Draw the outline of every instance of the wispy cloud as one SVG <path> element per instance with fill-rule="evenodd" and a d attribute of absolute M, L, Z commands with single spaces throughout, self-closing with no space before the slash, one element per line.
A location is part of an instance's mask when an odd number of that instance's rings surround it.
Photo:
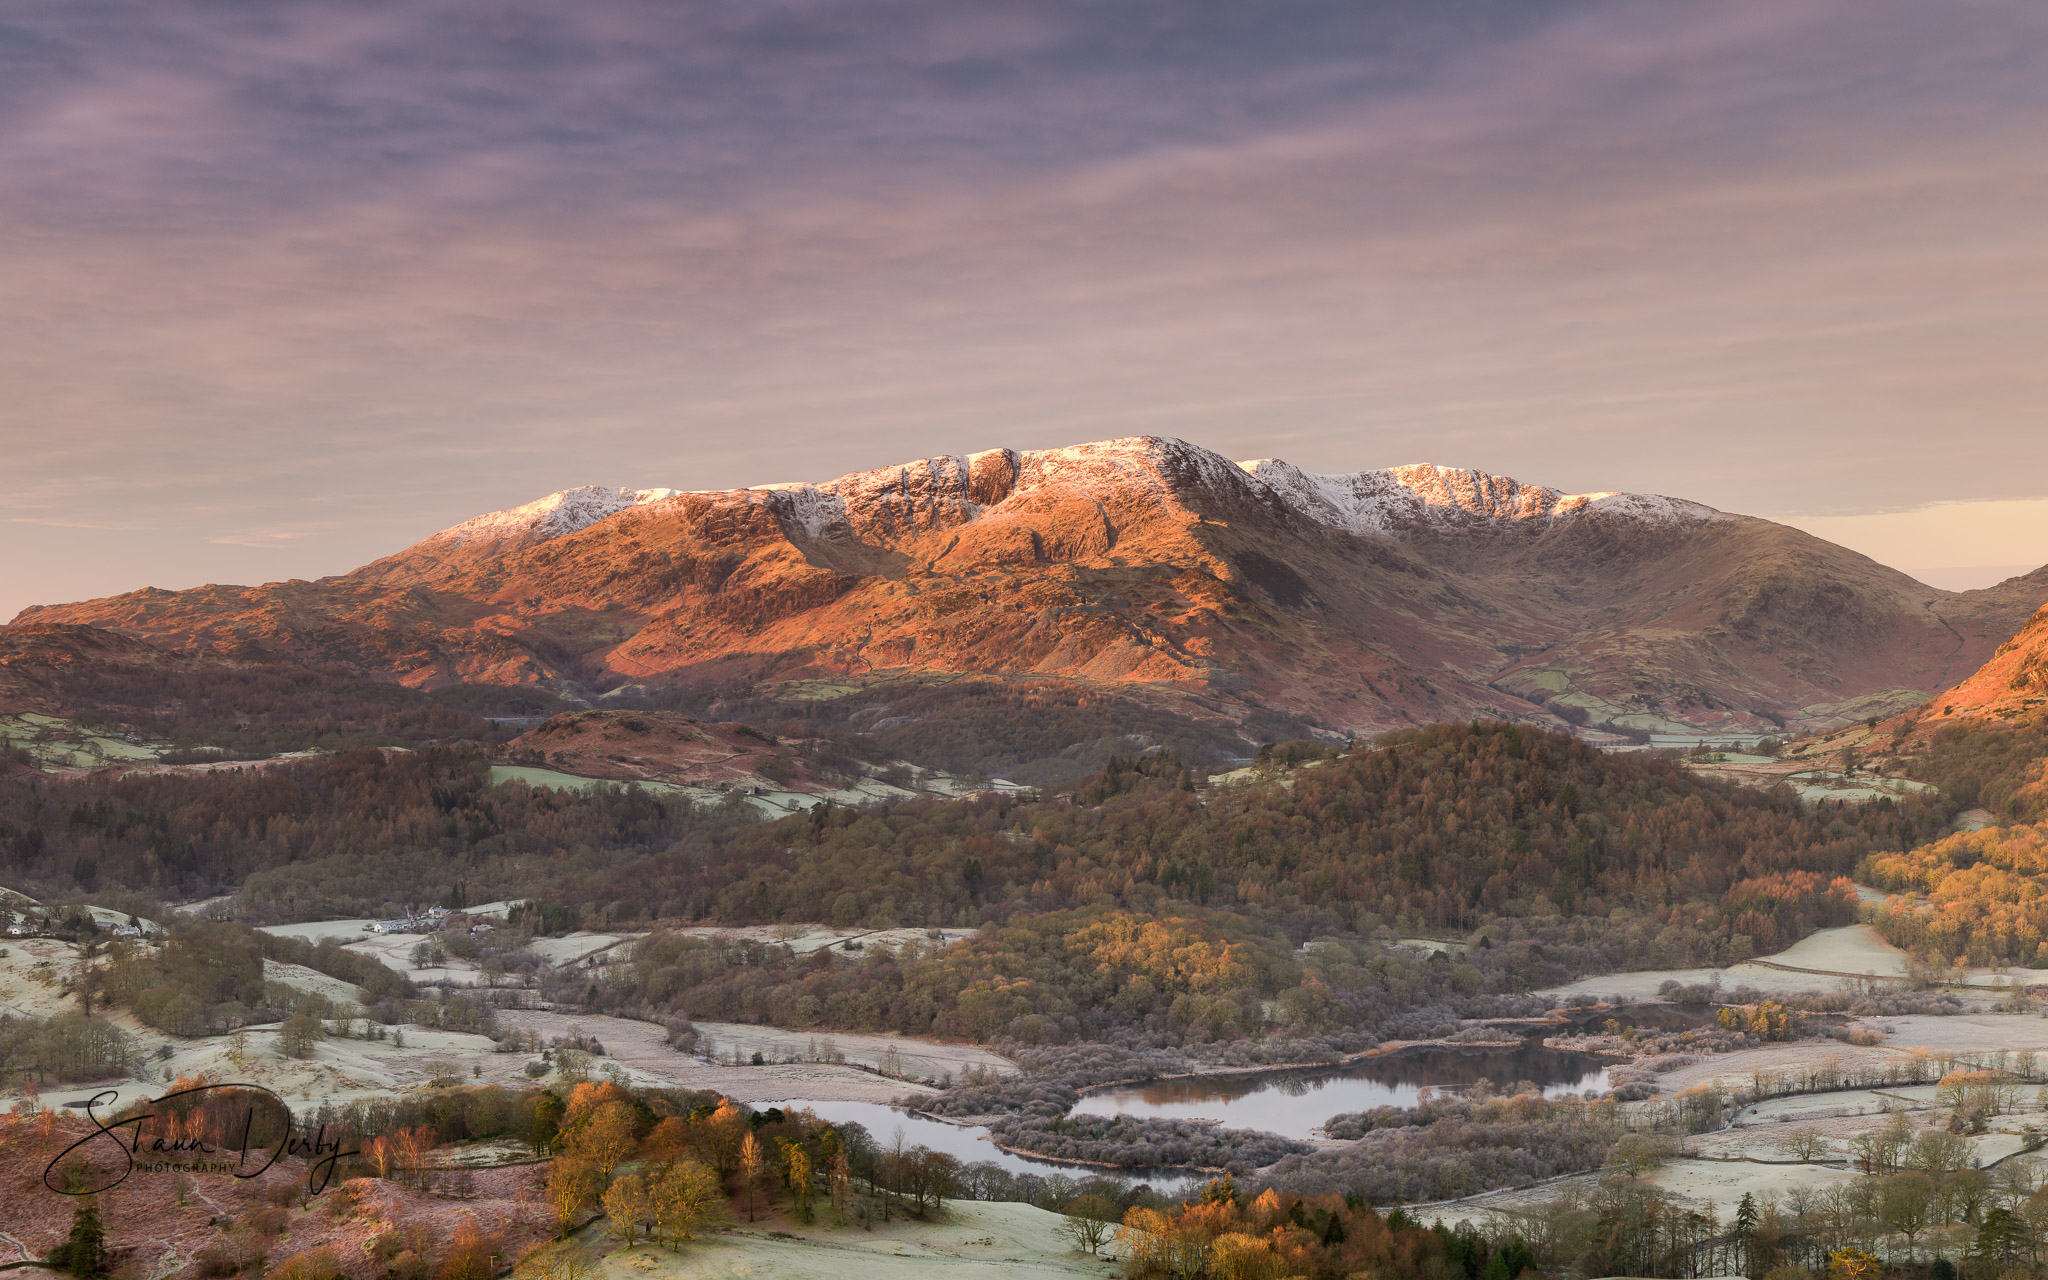
<path fill-rule="evenodd" d="M 2020 0 L 1764 0 L 1247 6 L 1135 1 L 964 6 L 921 0 L 477 5 L 457 0 L 386 6 L 32 0 L 0 19 L 1 437 L 7 522 L 146 527 L 200 579 L 266 571 L 284 548 L 321 569 L 365 560 L 467 515 L 594 479 L 699 488 L 815 476 L 930 452 L 1153 430 L 1332 470 L 1424 459 L 1488 467 L 1575 489 L 1641 487 L 1738 509 L 1851 513 L 1970 496 L 2033 497 L 2047 468 L 2048 241 L 2048 11 Z M 33 588 L 39 598 L 109 589 L 131 547 L 60 547 L 71 571 Z"/>
<path fill-rule="evenodd" d="M 332 535 L 338 527 L 333 521 L 319 524 L 276 526 L 239 530 L 215 536 L 208 539 L 211 544 L 258 549 L 284 549 L 293 547 L 308 540 Z"/>

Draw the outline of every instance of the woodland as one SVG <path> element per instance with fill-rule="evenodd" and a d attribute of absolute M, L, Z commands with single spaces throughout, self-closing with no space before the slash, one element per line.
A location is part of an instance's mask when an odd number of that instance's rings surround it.
<path fill-rule="evenodd" d="M 1913 755 L 1914 777 L 1933 783 L 1960 808 L 1984 808 L 1997 821 L 2024 824 L 2048 819 L 2048 730 L 2048 714 L 2036 713 L 2001 723 L 1962 721 L 1934 730 L 1926 746 Z M 1895 730 L 1901 741 L 1917 727 L 1910 718 L 1900 720 Z"/>
<path fill-rule="evenodd" d="M 50 899 L 117 889 L 171 900 L 240 885 L 258 921 L 361 915 L 406 901 L 439 901 L 465 884 L 489 887 L 494 898 L 540 897 L 577 906 L 588 925 L 654 918 L 739 924 L 829 916 L 883 927 L 986 923 L 1034 911 L 1112 904 L 1149 911 L 1167 903 L 1238 911 L 1302 938 L 1399 922 L 1469 931 L 1494 918 L 1674 908 L 1685 924 L 1771 950 L 1838 914 L 1825 885 L 1873 852 L 1914 847 L 1944 828 L 1952 802 L 1926 797 L 1806 811 L 1792 796 L 1704 781 L 1665 759 L 1605 755 L 1566 736 L 1506 725 L 1474 724 L 1415 730 L 1349 751 L 1297 743 L 1239 785 L 1211 785 L 1169 752 L 1117 760 L 1063 792 L 918 801 L 862 810 L 824 807 L 776 823 L 750 823 L 732 806 L 701 809 L 620 787 L 577 793 L 489 783 L 486 757 L 474 749 L 362 750 L 219 776 L 158 775 L 60 780 L 21 772 L 0 781 L 0 848 L 11 883 Z"/>
<path fill-rule="evenodd" d="M 1998 825 L 1958 832 L 1902 850 L 1873 852 L 1862 863 L 1859 874 L 1871 884 L 1901 893 L 1877 909 L 1871 921 L 1892 943 L 1940 962 L 1973 965 L 2012 964 L 2048 969 L 2048 898 L 2042 890 L 2048 863 L 2048 716 L 2038 714 L 2003 727 L 1951 726 L 1939 730 L 1915 770 L 1938 779 L 1958 803 L 1984 810 Z"/>
<path fill-rule="evenodd" d="M 1914 848 L 1943 827 L 1954 807 L 1936 796 L 1807 810 L 1789 795 L 1704 781 L 1666 759 L 1601 753 L 1565 736 L 1485 722 L 1406 732 L 1347 751 L 1305 742 L 1277 745 L 1243 777 L 1215 783 L 1167 752 L 1116 760 L 1065 792 L 918 800 L 860 810 L 823 806 L 778 822 L 750 822 L 735 804 L 702 809 L 616 786 L 581 793 L 489 783 L 486 757 L 469 749 L 364 749 L 237 773 L 58 780 L 26 773 L 0 780 L 0 842 L 7 881 L 50 900 L 85 893 L 155 916 L 152 901 L 241 887 L 248 918 L 259 922 L 386 915 L 408 905 L 526 898 L 540 927 L 652 925 L 630 962 L 596 978 L 564 970 L 550 977 L 548 994 L 602 1012 L 1062 1043 L 1120 1036 L 1135 1044 L 1223 1044 L 1262 1037 L 1269 1016 L 1294 1037 L 1372 1037 L 1505 1007 L 1520 993 L 1604 969 L 1733 962 L 1855 918 L 1854 893 L 1841 878 L 1866 858 Z M 982 927 L 969 943 L 800 959 L 780 947 L 719 944 L 659 930 L 662 924 L 765 924 L 818 918 L 835 924 Z M 254 984 L 221 977 L 191 1005 L 203 1023 L 246 1021 L 263 1007 Z M 1403 957 L 1374 942 L 1395 930 L 1470 934 L 1475 945 L 1456 963 Z M 359 967 L 335 976 L 385 982 Z M 158 972 L 152 990 L 185 987 Z"/>

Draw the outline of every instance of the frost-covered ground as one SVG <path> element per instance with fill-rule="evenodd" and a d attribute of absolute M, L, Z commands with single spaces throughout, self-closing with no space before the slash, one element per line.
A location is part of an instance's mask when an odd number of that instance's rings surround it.
<path fill-rule="evenodd" d="M 1070 1277 L 1107 1277 L 1117 1274 L 1117 1265 L 1077 1251 L 1061 1232 L 1063 1216 L 1024 1204 L 957 1201 L 934 1223 L 900 1218 L 869 1231 L 802 1226 L 778 1219 L 736 1226 L 673 1252 L 647 1245 L 613 1251 L 600 1263 L 595 1280 L 706 1280 L 745 1276 L 797 1280 L 1048 1280 Z"/>
<path fill-rule="evenodd" d="M 601 955 L 604 963 L 625 959 L 630 953 L 629 942 L 633 935 L 576 931 L 557 937 L 536 938 L 528 944 L 527 951 L 557 966 L 582 963 Z"/>
<path fill-rule="evenodd" d="M 432 967 L 414 967 L 413 950 L 439 935 L 406 933 L 382 934 L 367 931 L 370 919 L 344 919 L 258 927 L 262 932 L 316 943 L 329 938 L 339 940 L 348 951 L 371 958 L 423 985 L 457 987 L 482 985 L 484 978 L 478 963 L 452 955 Z M 799 956 L 830 948 L 853 960 L 872 947 L 951 945 L 974 935 L 977 930 L 958 928 L 935 930 L 908 928 L 869 930 L 810 924 L 766 926 L 686 926 L 676 931 L 705 939 L 732 937 L 787 946 Z M 557 937 L 534 938 L 526 950 L 553 967 L 621 962 L 629 958 L 638 934 L 576 930 Z M 469 909 L 469 914 L 504 914 L 509 904 L 496 903 Z"/>
<path fill-rule="evenodd" d="M 1644 1175 L 1644 1181 L 1699 1209 L 1711 1202 L 1723 1214 L 1745 1194 L 1784 1196 L 1801 1188 L 1818 1191 L 1863 1177 L 1847 1164 L 1854 1137 L 1894 1124 L 1894 1113 L 1903 1112 L 1914 1133 L 1946 1129 L 1949 1113 L 1934 1104 L 1932 1086 L 1893 1090 L 1851 1090 L 1775 1100 L 1744 1110 L 1734 1128 L 1688 1138 L 1668 1165 Z M 1595 1171 L 1531 1187 L 1487 1193 L 1429 1208 L 1428 1215 L 1453 1223 L 1463 1220 L 1482 1222 L 1570 1195 L 1592 1195 L 1603 1175 Z M 1989 1169 L 2008 1159 L 2041 1160 L 2025 1153 L 2025 1128 L 2048 1122 L 2030 1098 L 2026 1109 L 1993 1119 L 1990 1132 L 1968 1138 L 1968 1158 Z M 1824 1150 L 1817 1160 L 1800 1162 L 1785 1147 L 1790 1134 L 1807 1130 L 1821 1138 Z"/>
<path fill-rule="evenodd" d="M 653 794 L 686 799 L 701 805 L 718 805 L 736 793 L 760 818 L 773 819 L 804 811 L 823 803 L 856 806 L 888 803 L 927 794 L 951 797 L 974 794 L 986 788 L 982 785 L 934 771 L 915 769 L 916 789 L 895 786 L 870 776 L 845 787 L 805 792 L 762 787 L 757 795 L 752 788 L 730 791 L 658 781 L 623 781 L 592 778 L 536 766 L 492 765 L 490 775 L 493 784 L 520 781 L 532 786 L 584 792 L 600 785 L 639 787 Z M 1017 792 L 1029 789 L 999 779 L 986 789 Z"/>
<path fill-rule="evenodd" d="M 1560 998 L 1576 995 L 1612 996 L 1627 1000 L 1655 999 L 1666 981 L 1689 985 L 1719 981 L 1723 991 L 1745 986 L 1771 994 L 1818 994 L 1838 989 L 1844 981 L 1876 980 L 1896 983 L 1907 976 L 1907 956 L 1866 924 L 1821 930 L 1779 953 L 1719 969 L 1706 968 L 1654 971 L 1628 971 L 1588 977 L 1538 993 Z M 1984 992 L 1965 996 L 1982 1002 L 1997 988 L 2040 980 L 2040 972 L 2018 968 L 1971 969 L 1963 977 L 1963 986 Z"/>
<path fill-rule="evenodd" d="M 761 1066 L 712 1063 L 669 1047 L 663 1027 L 625 1019 L 536 1010 L 505 1010 L 499 1015 L 502 1026 L 536 1032 L 544 1041 L 583 1035 L 597 1038 L 606 1054 L 593 1065 L 594 1071 L 614 1063 L 635 1079 L 682 1088 L 712 1090 L 751 1104 L 795 1099 L 886 1103 L 903 1096 L 931 1092 L 923 1086 L 881 1075 L 856 1064 L 850 1052 L 846 1063 L 769 1061 Z M 907 1062 L 915 1059 L 950 1068 L 955 1076 L 970 1061 L 1015 1070 L 1014 1065 L 982 1050 L 908 1038 L 847 1037 L 854 1040 L 887 1040 Z M 744 1027 L 762 1037 L 765 1060 L 768 1048 L 788 1048 L 792 1057 L 809 1044 L 810 1035 Z M 731 1024 L 709 1024 L 720 1031 Z"/>
<path fill-rule="evenodd" d="M 911 1037 L 829 1032 L 799 1032 L 752 1025 L 696 1021 L 701 1052 L 710 1041 L 710 1056 L 727 1061 L 736 1052 L 743 1062 L 759 1051 L 766 1062 L 840 1060 L 920 1080 L 959 1076 L 971 1067 L 1008 1076 L 1018 1074 L 1018 1065 L 986 1049 L 968 1044 L 953 1044 Z"/>
<path fill-rule="evenodd" d="M 362 1005 L 365 1001 L 364 992 L 354 984 L 301 965 L 265 959 L 263 963 L 265 981 L 284 984 L 302 992 L 320 995 L 337 1004 Z"/>
<path fill-rule="evenodd" d="M 1732 751 L 1715 751 L 1705 756 L 1684 761 L 1687 768 L 1701 775 L 1766 789 L 1784 783 L 1809 804 L 1819 800 L 1863 802 L 1882 798 L 1936 790 L 1932 784 L 1901 777 L 1885 776 L 1862 770 L 1850 775 L 1839 768 L 1827 767 L 1828 755 L 1818 753 L 1805 758 L 1761 756 Z"/>
<path fill-rule="evenodd" d="M 358 1035 L 324 1037 L 303 1059 L 283 1056 L 275 1023 L 248 1027 L 235 1034 L 194 1038 L 173 1037 L 120 1016 L 111 1019 L 135 1036 L 145 1058 L 140 1070 L 131 1076 L 45 1089 L 45 1102 L 79 1101 L 112 1089 L 121 1103 L 162 1093 L 166 1084 L 179 1078 L 210 1075 L 219 1081 L 259 1085 L 274 1091 L 296 1109 L 313 1109 L 326 1100 L 344 1102 L 359 1097 L 388 1094 L 423 1086 L 442 1072 L 466 1082 L 510 1084 L 521 1080 L 526 1055 L 501 1053 L 488 1037 L 406 1025 L 384 1029 L 384 1039 L 370 1040 Z M 20 1090 L 0 1092 L 0 1111 L 10 1104 Z"/>
<path fill-rule="evenodd" d="M 111 1088 L 121 1102 L 157 1094 L 173 1079 L 202 1075 L 272 1088 L 295 1108 L 417 1089 L 442 1076 L 470 1083 L 528 1084 L 529 1052 L 505 1052 L 489 1037 L 409 1025 L 381 1028 L 381 1039 L 365 1038 L 366 1022 L 355 1019 L 348 1035 L 322 1038 L 304 1058 L 285 1057 L 275 1023 L 246 1027 L 237 1034 L 188 1038 L 167 1036 L 117 1009 L 106 1016 L 135 1039 L 143 1060 L 135 1075 L 47 1089 L 50 1101 L 81 1100 Z M 534 1031 L 544 1042 L 570 1037 L 597 1037 L 606 1053 L 591 1063 L 592 1072 L 620 1071 L 634 1084 L 715 1091 L 746 1102 L 767 1103 L 791 1098 L 882 1103 L 931 1090 L 910 1080 L 881 1075 L 873 1067 L 888 1066 L 908 1077 L 957 1076 L 970 1065 L 1014 1074 L 1015 1065 L 982 1049 L 910 1038 L 853 1036 L 835 1038 L 844 1062 L 784 1062 L 811 1047 L 813 1036 L 713 1023 L 718 1043 L 742 1048 L 745 1062 L 757 1045 L 771 1062 L 765 1066 L 714 1064 L 668 1046 L 665 1028 L 632 1020 L 529 1010 L 507 1010 L 500 1017 L 506 1029 Z M 38 939 L 32 947 L 10 946 L 0 961 L 0 1012 L 46 1016 L 77 1007 L 59 988 L 77 957 L 72 944 Z M 277 966 L 265 975 L 306 988 L 332 984 L 327 994 L 340 995 L 347 984 L 291 966 Z M 0 1112 L 12 1104 L 20 1090 L 0 1091 Z"/>
<path fill-rule="evenodd" d="M 1767 992 L 1819 993 L 1835 989 L 1846 975 L 1896 979 L 1905 974 L 1905 957 L 1866 925 L 1856 925 L 1821 931 L 1774 955 L 1720 969 L 1704 968 L 1658 971 L 1629 971 L 1589 977 L 1539 993 L 1555 997 L 1586 994 L 1638 1000 L 1656 998 L 1662 984 L 1670 980 L 1686 985 L 1712 982 L 1717 976 L 1724 990 L 1746 985 Z"/>
<path fill-rule="evenodd" d="M 1907 971 L 1907 954 L 1891 944 L 1868 925 L 1853 925 L 1839 928 L 1820 930 L 1767 959 L 1770 963 L 1796 969 L 1886 977 L 1904 977 Z"/>
<path fill-rule="evenodd" d="M 48 1017 L 76 1007 L 76 1002 L 62 991 L 77 963 L 77 947 L 68 941 L 44 938 L 0 938 L 0 982 L 0 1014 L 17 1017 Z"/>
<path fill-rule="evenodd" d="M 1802 1041 L 1765 1045 L 1728 1054 L 1708 1055 L 1694 1063 L 1656 1077 L 1663 1092 L 1675 1093 L 1700 1084 L 1715 1083 L 1731 1088 L 1748 1087 L 1756 1073 L 1815 1065 L 1830 1057 L 1845 1069 L 1866 1067 L 1900 1055 L 1902 1051 L 1889 1045 L 1863 1046 Z"/>
<path fill-rule="evenodd" d="M 2048 1018 L 2034 1015 L 1970 1013 L 1944 1017 L 1922 1015 L 1879 1018 L 1869 1021 L 1887 1029 L 1889 1044 L 1924 1048 L 1937 1052 L 1960 1052 L 1970 1050 L 2048 1050 Z"/>
<path fill-rule="evenodd" d="M 258 930 L 275 936 L 296 938 L 315 943 L 328 938 L 334 938 L 346 944 L 356 943 L 368 936 L 366 929 L 375 921 L 368 919 L 339 919 L 283 925 L 269 925 L 255 926 Z"/>
<path fill-rule="evenodd" d="M 438 935 L 426 933 L 364 933 L 363 928 L 370 920 L 323 920 L 310 924 L 258 925 L 263 932 L 289 938 L 301 938 L 308 942 L 318 942 L 325 938 L 341 938 L 344 950 L 369 957 L 388 968 L 396 970 L 415 982 L 439 987 L 469 987 L 481 981 L 483 975 L 474 963 L 457 956 L 450 956 L 439 964 L 422 969 L 413 968 L 412 949 Z"/>
<path fill-rule="evenodd" d="M 867 949 L 878 946 L 900 948 L 913 943 L 922 946 L 934 944 L 950 945 L 974 936 L 979 930 L 971 928 L 947 928 L 941 929 L 901 928 L 878 930 L 827 926 L 819 924 L 787 924 L 768 926 L 686 926 L 674 931 L 703 938 L 730 936 L 760 942 L 772 942 L 787 946 L 798 956 L 808 955 L 823 948 L 836 948 L 854 956 Z M 850 942 L 858 944 L 850 949 L 845 945 Z"/>

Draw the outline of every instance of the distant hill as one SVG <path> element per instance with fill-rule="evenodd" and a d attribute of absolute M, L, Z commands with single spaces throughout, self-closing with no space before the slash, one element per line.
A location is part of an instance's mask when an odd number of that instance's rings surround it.
<path fill-rule="evenodd" d="M 1475 716 L 1672 731 L 1795 731 L 1891 713 L 1975 670 L 2048 598 L 2048 570 L 1977 592 L 1947 593 L 1789 527 L 1672 498 L 1616 493 L 1572 494 L 1473 471 L 1424 466 L 1320 476 L 1274 460 L 1239 463 L 1177 440 L 1144 437 L 1049 450 L 932 458 L 825 481 L 715 492 L 577 489 L 466 522 L 339 578 L 158 591 L 24 610 L 14 626 L 84 625 L 147 641 L 154 650 L 230 662 L 300 662 L 425 689 L 467 684 L 543 687 L 576 701 L 697 686 L 813 700 L 935 688 L 967 677 L 1016 689 L 1053 687 L 1212 727 L 1260 718 L 1351 734 Z"/>

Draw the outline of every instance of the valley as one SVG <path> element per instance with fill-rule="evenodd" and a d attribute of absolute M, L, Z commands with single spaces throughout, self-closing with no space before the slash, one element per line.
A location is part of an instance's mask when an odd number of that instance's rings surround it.
<path fill-rule="evenodd" d="M 1168 441 L 1126 441 L 1038 455 L 1000 453 L 765 491 L 572 495 L 465 525 L 342 579 L 254 588 L 255 632 L 217 587 L 38 614 L 1 630 L 0 1109 L 38 1136 L 182 1087 L 266 1089 L 293 1119 L 361 1147 L 336 1172 L 376 1221 L 302 1200 L 220 1202 L 204 1229 L 163 1207 L 150 1280 L 235 1272 L 196 1242 L 211 1237 L 278 1265 L 349 1240 L 327 1280 L 417 1280 L 396 1259 L 460 1257 L 469 1213 L 537 1280 L 924 1266 L 936 1274 L 1139 1274 L 1190 1248 L 1220 1277 L 1246 1249 L 1322 1276 L 1414 1259 L 1521 1259 L 1554 1273 L 1690 1273 L 1762 1247 L 1809 1266 L 1858 1239 L 1893 1256 L 1970 1254 L 1989 1212 L 2038 1208 L 2048 1071 L 2048 908 L 2038 827 L 2048 812 L 2048 732 L 2028 702 L 2027 579 L 1987 592 L 1931 597 L 1758 522 L 1671 500 L 1563 493 L 1429 467 L 1335 477 L 1217 459 Z M 644 1243 L 680 1177 L 718 1228 Z M 1820 616 L 1785 605 L 1792 562 L 1838 575 Z M 392 664 L 394 591 L 439 637 Z M 462 616 L 491 594 L 499 646 L 482 667 Z M 35 1254 L 62 1224 L 43 1213 L 0 1229 Z M 546 663 L 534 651 L 526 600 L 553 600 Z M 1764 572 L 1779 585 L 1730 614 L 1726 592 Z M 1940 621 L 1946 657 L 1903 630 L 1907 614 Z M 621 582 L 666 571 L 662 609 Z M 123 1231 L 152 1229 L 112 1191 Z"/>

